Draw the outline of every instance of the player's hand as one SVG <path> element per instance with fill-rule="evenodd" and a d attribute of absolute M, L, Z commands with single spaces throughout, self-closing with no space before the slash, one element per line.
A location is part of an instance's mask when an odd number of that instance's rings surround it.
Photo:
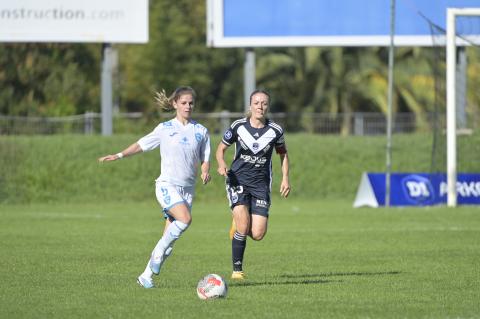
<path fill-rule="evenodd" d="M 204 173 L 202 171 L 201 176 L 201 178 L 204 185 L 208 183 L 211 179 L 211 177 L 209 173 L 208 172 Z"/>
<path fill-rule="evenodd" d="M 283 197 L 287 198 L 289 194 L 291 189 L 288 181 L 283 179 L 280 188 L 280 193 Z"/>
<path fill-rule="evenodd" d="M 108 155 L 106 156 L 105 156 L 98 158 L 98 162 L 104 162 L 113 161 L 118 159 L 120 158 L 116 155 Z"/>
<path fill-rule="evenodd" d="M 225 166 L 219 166 L 217 170 L 218 174 L 223 175 L 221 176 L 227 177 L 227 167 Z"/>

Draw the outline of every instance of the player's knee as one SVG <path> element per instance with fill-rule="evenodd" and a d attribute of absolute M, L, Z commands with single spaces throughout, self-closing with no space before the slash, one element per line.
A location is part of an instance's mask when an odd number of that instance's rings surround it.
<path fill-rule="evenodd" d="M 185 214 L 176 219 L 187 225 L 187 227 L 191 224 L 192 220 L 192 218 L 190 214 Z"/>
<path fill-rule="evenodd" d="M 184 223 L 188 225 L 189 226 L 191 224 L 192 220 L 192 218 L 190 214 L 189 214 L 185 217 L 184 222 Z"/>
<path fill-rule="evenodd" d="M 251 238 L 256 241 L 259 241 L 263 239 L 265 235 L 265 232 L 252 232 Z"/>

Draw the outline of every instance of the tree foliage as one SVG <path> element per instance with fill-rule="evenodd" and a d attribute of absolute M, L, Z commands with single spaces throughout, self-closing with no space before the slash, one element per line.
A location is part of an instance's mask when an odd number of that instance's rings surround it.
<path fill-rule="evenodd" d="M 206 46 L 206 32 L 205 1 L 174 0 L 150 1 L 149 43 L 140 45 L 124 44 L 113 44 L 119 55 L 119 65 L 115 80 L 115 92 L 121 111 L 140 111 L 152 117 L 157 113 L 153 98 L 154 92 L 163 89 L 170 93 L 179 85 L 190 85 L 198 92 L 197 109 L 202 112 L 227 110 L 234 111 L 243 111 L 243 76 L 244 48 L 210 48 Z M 387 49 L 375 47 L 353 48 L 329 47 L 295 47 L 291 48 L 256 48 L 257 86 L 269 90 L 273 96 L 272 112 L 326 112 L 332 114 L 358 112 L 387 112 Z M 22 44 L 0 44 L 0 114 L 56 116 L 82 113 L 86 111 L 100 111 L 100 92 L 101 44 Z M 422 119 L 435 102 L 433 69 L 437 66 L 434 52 L 444 48 L 396 48 L 394 106 L 395 112 L 414 112 Z M 478 49 L 469 55 L 473 63 L 467 72 L 474 78 L 477 73 L 479 57 Z M 469 106 L 469 112 L 479 111 L 479 94 L 470 97 L 474 100 Z M 343 134 L 348 134 L 349 125 L 345 122 Z M 470 86 L 479 84 L 474 80 Z"/>
<path fill-rule="evenodd" d="M 15 115 L 59 116 L 80 113 L 92 109 L 98 109 L 99 75 L 98 69 L 100 49 L 98 45 L 62 44 L 1 44 L 0 49 L 0 113 Z"/>

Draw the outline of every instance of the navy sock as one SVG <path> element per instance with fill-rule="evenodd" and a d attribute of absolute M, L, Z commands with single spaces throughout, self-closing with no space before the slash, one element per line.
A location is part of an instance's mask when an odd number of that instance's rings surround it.
<path fill-rule="evenodd" d="M 233 270 L 236 271 L 242 271 L 243 262 L 243 258 L 246 246 L 246 235 L 243 235 L 237 232 L 235 232 L 232 241 L 232 256 Z"/>

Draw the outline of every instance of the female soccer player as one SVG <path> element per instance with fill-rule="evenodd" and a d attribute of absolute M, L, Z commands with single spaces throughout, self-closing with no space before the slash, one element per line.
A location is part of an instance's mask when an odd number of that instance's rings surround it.
<path fill-rule="evenodd" d="M 289 164 L 286 145 L 282 128 L 266 117 L 270 99 L 269 93 L 262 90 L 256 90 L 250 96 L 250 107 L 247 117 L 233 122 L 224 134 L 222 140 L 219 144 L 216 153 L 216 157 L 218 164 L 218 173 L 226 178 L 227 195 L 233 216 L 233 227 L 235 227 L 232 240 L 232 258 L 233 268 L 232 279 L 244 279 L 243 262 L 247 235 L 257 241 L 262 240 L 266 233 L 269 214 L 272 170 L 271 160 L 274 148 L 279 155 L 281 163 L 282 179 L 280 187 L 280 194 L 287 198 L 290 192 L 289 175 Z M 226 149 L 235 142 L 235 155 L 230 169 L 228 169 L 224 159 Z"/>
<path fill-rule="evenodd" d="M 191 211 L 194 194 L 194 187 L 199 163 L 201 168 L 201 177 L 203 184 L 207 184 L 211 178 L 209 172 L 210 140 L 208 132 L 205 127 L 191 119 L 191 114 L 193 110 L 196 95 L 194 90 L 189 87 L 178 87 L 169 98 L 163 93 L 157 93 L 156 99 L 158 104 L 166 111 L 176 111 L 175 118 L 159 124 L 152 132 L 141 138 L 121 152 L 114 155 L 108 155 L 97 159 L 101 162 L 113 161 L 142 152 L 149 151 L 159 147 L 161 159 L 161 174 L 156 180 L 156 197 L 164 212 L 166 219 L 165 229 L 163 235 L 153 250 L 144 272 L 137 278 L 137 282 L 146 289 L 154 287 L 152 276 L 159 274 L 162 264 L 170 254 L 174 243 L 189 226 L 192 220 Z"/>

